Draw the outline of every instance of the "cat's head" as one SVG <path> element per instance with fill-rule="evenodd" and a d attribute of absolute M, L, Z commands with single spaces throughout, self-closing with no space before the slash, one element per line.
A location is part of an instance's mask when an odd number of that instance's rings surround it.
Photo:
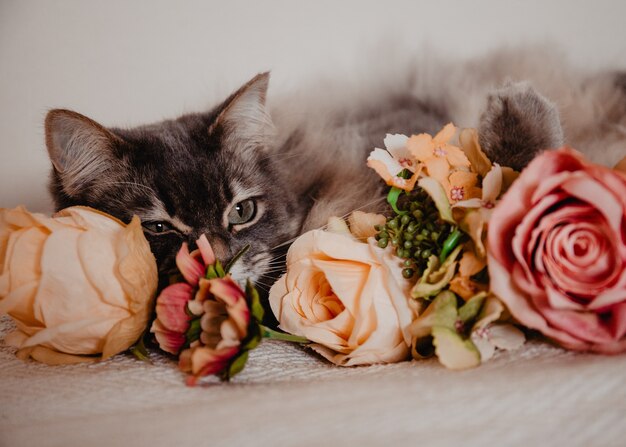
<path fill-rule="evenodd" d="M 184 241 L 192 245 L 201 234 L 206 234 L 220 259 L 227 261 L 248 243 L 252 246 L 234 271 L 234 277 L 257 279 L 271 270 L 275 247 L 298 234 L 304 215 L 301 202 L 290 195 L 280 170 L 273 161 L 275 155 L 272 138 L 273 126 L 264 105 L 270 75 L 266 73 L 258 75 L 210 112 L 186 115 L 176 119 L 130 129 L 106 128 L 86 117 L 67 110 L 50 110 L 45 123 L 47 148 L 53 166 L 50 187 L 57 209 L 75 205 L 86 205 L 109 213 L 128 223 L 134 214 L 141 218 L 147 238 L 163 273 L 173 267 L 175 255 Z"/>

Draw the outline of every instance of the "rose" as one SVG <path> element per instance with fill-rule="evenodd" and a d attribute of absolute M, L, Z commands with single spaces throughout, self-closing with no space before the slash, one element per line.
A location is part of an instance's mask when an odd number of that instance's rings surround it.
<path fill-rule="evenodd" d="M 74 207 L 63 210 L 51 218 L 38 214 L 31 214 L 21 207 L 12 210 L 0 209 L 0 312 L 10 315 L 17 325 L 17 330 L 8 336 L 6 342 L 18 348 L 17 356 L 24 359 L 30 357 L 49 364 L 71 363 L 97 360 L 99 354 L 104 359 L 127 349 L 138 339 L 148 323 L 158 280 L 156 263 L 141 229 L 140 219 L 134 218 L 128 226 L 106 214 L 85 207 Z"/>
<path fill-rule="evenodd" d="M 537 330 L 566 348 L 616 354 L 626 349 L 626 174 L 586 162 L 578 152 L 565 148 L 556 151 L 546 152 L 536 158 L 523 172 L 497 206 L 490 220 L 488 233 L 489 269 L 492 290 L 508 307 L 512 315 L 527 327 Z"/>
<path fill-rule="evenodd" d="M 270 290 L 269 302 L 282 330 L 296 335 L 303 336 L 315 343 L 312 348 L 333 363 L 346 366 L 364 364 L 401 361 L 408 357 L 411 337 L 407 330 L 414 316 L 407 302 L 409 283 L 402 276 L 402 261 L 393 256 L 390 249 L 384 250 L 371 243 L 362 243 L 350 235 L 314 230 L 299 237 L 290 248 L 287 257 L 287 273 L 278 280 Z"/>

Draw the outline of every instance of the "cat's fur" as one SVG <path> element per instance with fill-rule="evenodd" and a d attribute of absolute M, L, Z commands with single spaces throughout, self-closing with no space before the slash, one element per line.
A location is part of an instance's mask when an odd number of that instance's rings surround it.
<path fill-rule="evenodd" d="M 626 154 L 626 76 L 622 73 L 580 74 L 552 55 L 534 49 L 529 51 L 503 51 L 478 60 L 457 64 L 425 59 L 401 70 L 402 75 L 384 76 L 365 82 L 354 81 L 306 88 L 302 94 L 290 95 L 265 107 L 268 74 L 260 74 L 211 111 L 132 129 L 108 129 L 72 111 L 52 110 L 46 120 L 47 147 L 53 164 L 51 191 L 58 209 L 72 205 L 89 205 L 128 221 L 135 214 L 147 222 L 163 221 L 175 230 L 161 234 L 145 231 L 163 271 L 173 266 L 173 256 L 184 240 L 192 244 L 199 235 L 206 232 L 220 258 L 227 260 L 246 244 L 253 246 L 234 274 L 241 278 L 249 276 L 257 280 L 279 268 L 272 260 L 285 243 L 304 231 L 323 225 L 330 215 L 342 215 L 356 208 L 380 209 L 385 185 L 364 163 L 370 149 L 381 144 L 386 133 L 434 133 L 449 121 L 464 127 L 479 127 L 483 147 L 493 159 L 520 170 L 538 151 L 567 143 L 586 153 L 595 161 L 611 164 Z M 255 197 L 262 209 L 256 222 L 244 228 L 229 227 L 225 219 L 231 206 L 247 197 Z"/>

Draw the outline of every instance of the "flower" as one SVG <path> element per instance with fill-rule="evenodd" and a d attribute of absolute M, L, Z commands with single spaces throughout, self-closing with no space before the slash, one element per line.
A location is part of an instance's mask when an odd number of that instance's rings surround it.
<path fill-rule="evenodd" d="M 29 357 L 50 364 L 74 363 L 108 358 L 129 348 L 141 335 L 148 323 L 158 282 L 156 262 L 144 237 L 139 219 L 135 217 L 128 226 L 109 215 L 84 207 L 72 207 L 59 212 L 53 218 L 27 212 L 22 206 L 12 210 L 0 209 L 0 312 L 9 314 L 17 324 L 17 330 L 5 338 L 8 343 L 18 348 L 17 356 L 24 359 Z"/>
<path fill-rule="evenodd" d="M 467 300 L 479 293 L 488 290 L 488 285 L 474 280 L 471 277 L 482 271 L 486 266 L 485 260 L 479 258 L 476 254 L 474 249 L 466 249 L 463 253 L 462 257 L 459 263 L 459 268 L 457 273 L 453 279 L 449 282 L 449 289 L 465 300 Z"/>
<path fill-rule="evenodd" d="M 417 180 L 419 173 L 416 162 L 412 157 L 406 146 L 408 139 L 405 135 L 396 134 L 394 135 L 388 134 L 384 140 L 384 143 L 387 150 L 376 148 L 371 153 L 367 160 L 367 165 L 378 173 L 385 181 L 389 185 L 408 191 L 412 190 Z M 398 175 L 406 169 L 411 172 L 412 175 L 408 180 Z"/>
<path fill-rule="evenodd" d="M 463 248 L 459 245 L 445 260 L 442 264 L 436 255 L 430 256 L 427 267 L 420 278 L 411 290 L 411 296 L 414 298 L 428 298 L 439 294 L 450 282 L 454 276 L 458 263 L 457 258 Z"/>
<path fill-rule="evenodd" d="M 156 311 L 157 316 L 152 325 L 150 331 L 154 333 L 158 344 L 161 349 L 172 354 L 178 354 L 186 341 L 186 333 L 189 328 L 191 318 L 187 311 L 187 305 L 193 296 L 193 287 L 186 283 L 177 283 L 166 287 L 157 298 Z"/>
<path fill-rule="evenodd" d="M 412 356 L 417 359 L 431 356 L 434 350 L 440 362 L 449 369 L 464 369 L 478 366 L 491 358 L 496 349 L 514 350 L 521 346 L 525 340 L 523 333 L 510 324 L 502 323 L 504 307 L 498 299 L 483 292 L 477 294 L 466 301 L 460 307 L 458 298 L 447 289 L 440 293 L 419 317 L 411 324 L 410 331 L 412 338 Z"/>
<path fill-rule="evenodd" d="M 200 330 L 199 339 L 191 343 L 191 347 L 181 352 L 179 360 L 179 367 L 183 371 L 191 374 L 187 381 L 189 385 L 194 385 L 199 377 L 214 374 L 228 378 L 240 371 L 232 368 L 233 363 L 240 355 L 244 356 L 240 363 L 235 363 L 237 368 L 241 362 L 241 369 L 247 358 L 247 350 L 252 349 L 251 345 L 246 346 L 242 343 L 249 334 L 249 325 L 251 321 L 250 311 L 246 299 L 246 293 L 227 275 L 223 278 L 201 279 L 199 288 L 194 300 L 201 305 Z"/>
<path fill-rule="evenodd" d="M 261 328 L 259 324 L 263 317 L 263 313 L 258 294 L 249 282 L 246 292 L 235 282 L 217 259 L 206 236 L 202 235 L 197 241 L 198 249 L 190 253 L 187 244 L 183 243 L 176 257 L 176 264 L 185 282 L 173 283 L 164 289 L 157 299 L 156 316 L 151 328 L 161 349 L 172 354 L 179 354 L 179 368 L 188 374 L 187 385 L 194 385 L 202 376 L 217 374 L 224 380 L 228 380 L 243 369 L 247 359 L 248 351 L 256 347 L 261 338 Z"/>
<path fill-rule="evenodd" d="M 465 210 L 465 215 L 459 218 L 461 226 L 464 230 L 472 239 L 475 245 L 477 254 L 481 259 L 485 258 L 486 252 L 483 239 L 486 235 L 487 224 L 490 218 L 498 198 L 501 194 L 503 178 L 502 169 L 498 164 L 494 164 L 483 180 L 482 194 L 482 198 L 474 198 L 458 202 L 451 207 L 458 210 Z"/>
<path fill-rule="evenodd" d="M 299 237 L 290 248 L 287 257 L 287 273 L 278 280 L 271 289 L 269 299 L 271 307 L 280 324 L 281 329 L 292 334 L 303 336 L 315 343 L 312 348 L 333 363 L 346 366 L 398 361 L 406 359 L 409 353 L 410 337 L 407 330 L 414 316 L 407 299 L 410 283 L 403 278 L 401 260 L 393 256 L 391 249 L 384 250 L 376 246 L 374 241 L 363 243 L 348 235 L 314 230 Z"/>
<path fill-rule="evenodd" d="M 154 334 L 161 349 L 172 354 L 178 354 L 186 341 L 186 333 L 189 329 L 191 318 L 190 314 L 200 314 L 201 310 L 197 303 L 191 302 L 196 291 L 195 289 L 204 276 L 208 266 L 214 264 L 216 260 L 214 253 L 206 236 L 202 235 L 197 241 L 198 249 L 190 254 L 187 243 L 183 243 L 176 257 L 176 264 L 186 282 L 171 284 L 160 293 L 156 301 L 156 318 L 153 322 L 150 331 Z M 187 306 L 191 303 L 191 309 Z"/>
<path fill-rule="evenodd" d="M 527 167 L 498 204 L 489 222 L 488 245 L 491 289 L 507 306 L 514 317 L 527 327 L 538 330 L 566 348 L 611 353 L 626 351 L 626 177 L 624 173 L 589 163 L 577 152 L 566 147 L 556 151 L 546 152 L 539 156 Z"/>
<path fill-rule="evenodd" d="M 411 136 L 406 144 L 409 152 L 417 161 L 425 164 L 430 176 L 433 176 L 433 171 L 439 171 L 443 166 L 450 170 L 450 167 L 457 168 L 462 167 L 469 168 L 470 163 L 467 157 L 459 147 L 450 144 L 450 140 L 454 137 L 456 130 L 455 126 L 450 122 L 437 134 L 433 137 L 425 133 Z"/>
<path fill-rule="evenodd" d="M 498 164 L 492 164 L 479 145 L 476 129 L 463 129 L 460 134 L 459 139 L 462 148 L 470 161 L 472 170 L 482 177 L 482 188 L 473 190 L 468 196 L 475 195 L 475 197 L 459 201 L 452 205 L 454 211 L 465 211 L 460 217 L 456 214 L 462 228 L 472 239 L 475 245 L 475 251 L 481 260 L 485 258 L 486 252 L 483 240 L 486 236 L 487 223 L 501 194 L 506 191 L 517 177 L 518 173 L 507 167 L 502 167 Z"/>
<path fill-rule="evenodd" d="M 446 190 L 447 196 L 452 204 L 473 199 L 481 196 L 481 188 L 477 187 L 478 177 L 476 173 L 459 170 L 450 174 L 447 179 L 441 179 L 440 181 Z"/>

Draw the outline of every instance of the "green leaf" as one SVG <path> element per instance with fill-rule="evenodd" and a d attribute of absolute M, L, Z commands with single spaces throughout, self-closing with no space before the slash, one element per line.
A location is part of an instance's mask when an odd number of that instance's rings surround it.
<path fill-rule="evenodd" d="M 432 332 L 436 355 L 441 363 L 449 369 L 457 370 L 470 368 L 479 366 L 481 360 L 479 351 L 473 343 L 469 340 L 464 340 L 455 330 L 440 326 L 434 326 Z"/>
<path fill-rule="evenodd" d="M 185 335 L 187 342 L 190 343 L 199 339 L 201 331 L 202 331 L 201 326 L 201 321 L 200 317 L 190 321 L 189 327 Z"/>
<path fill-rule="evenodd" d="M 470 298 L 459 310 L 459 318 L 465 323 L 476 318 L 480 312 L 483 306 L 487 294 L 486 292 L 482 292 Z"/>
<path fill-rule="evenodd" d="M 214 279 L 219 277 L 214 265 L 210 265 L 207 267 L 206 278 L 207 279 Z"/>
<path fill-rule="evenodd" d="M 436 256 L 432 255 L 429 259 L 427 268 L 411 291 L 412 298 L 426 298 L 434 296 L 438 294 L 447 286 L 454 276 L 457 265 L 456 259 L 463 248 L 459 246 L 448 256 L 443 264 L 440 264 Z"/>
<path fill-rule="evenodd" d="M 251 248 L 251 244 L 248 244 L 245 246 L 229 261 L 224 270 L 226 274 L 229 273 L 232 268 L 245 253 Z"/>
<path fill-rule="evenodd" d="M 223 278 L 225 276 L 225 272 L 221 263 L 218 259 L 216 259 L 215 264 L 215 270 L 219 278 Z"/>
<path fill-rule="evenodd" d="M 457 306 L 457 298 L 455 294 L 447 290 L 440 293 L 435 299 L 432 304 L 434 307 L 434 313 L 433 326 L 440 326 L 454 329 L 458 315 Z"/>
<path fill-rule="evenodd" d="M 420 338 L 425 337 L 431 334 L 432 327 L 436 325 L 445 327 L 454 328 L 458 316 L 457 307 L 457 300 L 455 295 L 451 292 L 446 290 L 440 293 L 420 315 L 415 320 L 411 325 L 411 332 L 415 338 Z"/>
<path fill-rule="evenodd" d="M 248 304 L 252 315 L 258 323 L 262 322 L 264 315 L 264 311 L 263 307 L 260 302 L 260 297 L 258 292 L 250 280 L 246 280 L 246 295 L 248 298 Z"/>
<path fill-rule="evenodd" d="M 231 378 L 242 371 L 244 368 L 249 356 L 248 351 L 244 351 L 232 361 L 229 367 L 224 379 L 228 381 Z"/>
<path fill-rule="evenodd" d="M 249 340 L 243 347 L 243 350 L 249 351 L 255 349 L 261 342 L 263 337 L 262 337 L 260 333 L 258 335 L 251 338 Z"/>
<path fill-rule="evenodd" d="M 407 211 L 402 211 L 397 208 L 397 202 L 400 196 L 403 192 L 403 190 L 399 188 L 395 187 L 391 187 L 391 188 L 388 194 L 387 199 L 388 202 L 391 206 L 396 214 L 400 215 L 404 215 L 408 213 Z"/>

